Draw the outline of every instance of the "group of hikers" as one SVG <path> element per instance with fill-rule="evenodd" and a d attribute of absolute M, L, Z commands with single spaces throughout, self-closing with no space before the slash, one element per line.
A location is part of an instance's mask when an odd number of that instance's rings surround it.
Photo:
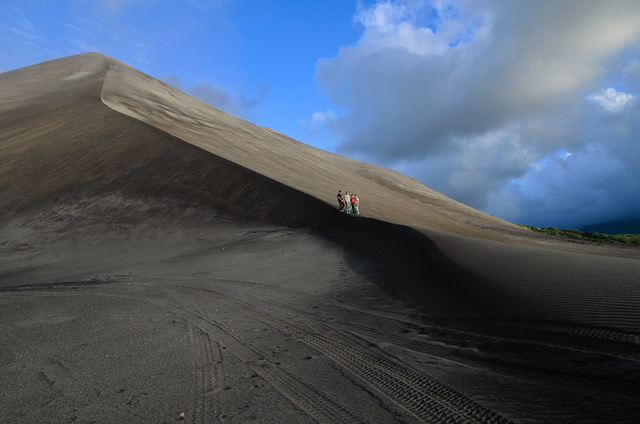
<path fill-rule="evenodd" d="M 359 215 L 359 199 L 357 194 L 350 195 L 348 191 L 343 195 L 340 189 L 337 194 L 337 198 L 339 206 L 339 211 L 344 212 L 348 214 L 354 214 Z"/>

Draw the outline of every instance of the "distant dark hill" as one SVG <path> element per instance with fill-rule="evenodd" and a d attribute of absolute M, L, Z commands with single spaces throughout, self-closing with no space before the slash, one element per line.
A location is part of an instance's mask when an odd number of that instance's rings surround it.
<path fill-rule="evenodd" d="M 607 234 L 640 234 L 640 218 L 635 220 L 625 221 L 619 221 L 595 224 L 583 227 L 579 230 L 586 232 L 595 232 Z"/>

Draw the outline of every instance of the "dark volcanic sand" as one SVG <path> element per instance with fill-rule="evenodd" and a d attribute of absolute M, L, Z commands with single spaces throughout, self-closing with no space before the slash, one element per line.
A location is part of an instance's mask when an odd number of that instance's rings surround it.
<path fill-rule="evenodd" d="M 7 188 L 0 202 L 0 388 L 1 422 L 22 423 L 58 422 L 137 423 L 192 422 L 354 423 L 429 422 L 633 423 L 640 421 L 640 303 L 638 250 L 556 242 L 470 210 L 392 172 L 308 149 L 280 136 L 182 99 L 178 109 L 170 98 L 179 96 L 106 57 L 85 55 L 0 75 L 0 123 L 0 183 Z M 363 194 L 363 217 L 340 216 L 333 207 L 334 189 L 351 187 Z M 388 205 L 407 204 L 401 213 Z"/>
<path fill-rule="evenodd" d="M 427 315 L 423 309 L 398 300 L 388 291 L 394 275 L 364 254 L 310 231 L 249 221 L 196 205 L 181 205 L 173 199 L 127 199 L 121 194 L 107 194 L 83 204 L 72 199 L 47 208 L 27 221 L 6 226 L 3 233 L 20 237 L 20 245 L 4 245 L 2 269 L 11 271 L 0 294 L 2 333 L 2 400 L 8 422 L 173 422 L 183 415 L 187 422 L 475 422 L 603 422 L 614 416 L 617 423 L 637 419 L 638 337 L 631 333 L 562 322 L 535 320 L 474 319 Z"/>

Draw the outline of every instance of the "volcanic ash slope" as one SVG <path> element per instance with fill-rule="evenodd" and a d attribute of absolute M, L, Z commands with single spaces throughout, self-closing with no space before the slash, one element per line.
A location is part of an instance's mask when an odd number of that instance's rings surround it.
<path fill-rule="evenodd" d="M 0 320 L 0 399 L 7 421 L 15 422 L 276 422 L 637 422 L 640 369 L 640 255 L 637 250 L 562 242 L 533 233 L 460 204 L 396 172 L 315 149 L 276 132 L 230 116 L 113 59 L 99 54 L 82 54 L 0 74 Z M 360 195 L 362 216 L 338 214 L 335 196 L 338 188 Z"/>

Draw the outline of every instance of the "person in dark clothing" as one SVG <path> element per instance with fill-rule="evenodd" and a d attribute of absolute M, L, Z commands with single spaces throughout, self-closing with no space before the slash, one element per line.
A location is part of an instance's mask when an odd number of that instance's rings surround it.
<path fill-rule="evenodd" d="M 339 190 L 337 195 L 337 199 L 339 206 L 339 211 L 342 212 L 344 208 L 345 204 L 344 203 L 344 198 L 341 190 Z"/>

